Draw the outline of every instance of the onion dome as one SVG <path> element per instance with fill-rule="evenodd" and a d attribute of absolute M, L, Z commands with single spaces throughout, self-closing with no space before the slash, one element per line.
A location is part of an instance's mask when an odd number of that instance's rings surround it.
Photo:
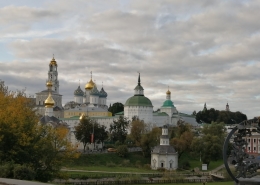
<path fill-rule="evenodd" d="M 81 120 L 85 117 L 86 117 L 85 113 L 81 114 L 82 115 L 78 118 Z"/>
<path fill-rule="evenodd" d="M 84 94 L 84 93 L 81 89 L 79 85 L 78 88 L 74 91 L 74 95 L 77 96 L 83 96 Z"/>
<path fill-rule="evenodd" d="M 85 86 L 86 91 L 87 90 L 89 90 L 94 89 L 92 88 L 96 85 L 95 84 L 92 80 L 92 78 Z"/>
<path fill-rule="evenodd" d="M 168 95 L 170 95 L 171 93 L 168 89 L 166 93 Z"/>
<path fill-rule="evenodd" d="M 107 97 L 107 93 L 104 91 L 103 86 L 100 91 L 99 96 L 102 98 L 106 98 Z"/>
<path fill-rule="evenodd" d="M 165 100 L 162 106 L 163 107 L 175 107 L 172 101 L 170 100 Z"/>
<path fill-rule="evenodd" d="M 49 80 L 46 84 L 47 87 L 49 92 L 49 95 L 45 101 L 45 107 L 53 107 L 55 103 L 55 102 L 52 97 L 51 94 L 52 82 L 50 81 Z"/>
<path fill-rule="evenodd" d="M 52 89 L 51 88 L 53 85 L 51 81 L 47 81 L 49 82 L 46 82 L 46 85 L 48 89 Z"/>
<path fill-rule="evenodd" d="M 97 96 L 101 95 L 100 94 L 100 93 L 97 88 L 95 84 L 94 85 L 94 86 L 90 92 L 90 95 Z"/>
<path fill-rule="evenodd" d="M 56 62 L 54 57 L 53 56 L 52 60 L 51 60 L 49 65 L 53 65 L 57 66 L 57 62 Z"/>
<path fill-rule="evenodd" d="M 45 107 L 49 107 L 50 108 L 54 106 L 55 102 L 52 97 L 50 93 L 49 95 L 45 101 Z"/>

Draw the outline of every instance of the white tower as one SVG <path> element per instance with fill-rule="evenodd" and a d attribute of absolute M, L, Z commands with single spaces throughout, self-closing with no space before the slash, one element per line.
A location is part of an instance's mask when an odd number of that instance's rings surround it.
<path fill-rule="evenodd" d="M 58 94 L 59 94 L 59 82 L 58 78 L 57 63 L 55 60 L 54 56 L 53 55 L 53 59 L 50 61 L 48 75 L 48 82 L 51 82 L 52 84 L 52 90 Z"/>

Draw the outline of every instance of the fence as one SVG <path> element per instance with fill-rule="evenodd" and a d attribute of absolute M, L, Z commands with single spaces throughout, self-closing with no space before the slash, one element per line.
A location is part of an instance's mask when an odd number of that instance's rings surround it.
<path fill-rule="evenodd" d="M 212 182 L 212 179 L 174 179 L 172 180 L 126 180 L 108 181 L 100 181 L 100 180 L 84 182 L 59 182 L 59 184 L 70 185 L 118 185 L 135 184 L 156 184 L 173 183 L 199 183 L 208 182 Z"/>
<path fill-rule="evenodd" d="M 138 176 L 151 178 L 167 176 L 175 177 L 186 176 L 184 177 L 199 176 L 208 176 L 211 174 L 207 172 L 203 173 L 174 173 L 176 172 L 170 173 L 172 172 L 166 173 L 137 173 L 139 174 L 131 173 L 95 173 L 87 172 L 89 173 L 81 174 L 71 174 L 68 176 L 72 179 L 78 179 L 87 178 L 92 179 L 109 178 L 122 177 L 126 177 L 138 175 Z"/>

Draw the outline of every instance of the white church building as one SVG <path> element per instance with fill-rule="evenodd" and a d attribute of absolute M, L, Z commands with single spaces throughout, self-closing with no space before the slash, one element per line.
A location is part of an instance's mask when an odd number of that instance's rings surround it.
<path fill-rule="evenodd" d="M 154 147 L 152 151 L 151 152 L 151 167 L 154 171 L 155 170 L 159 168 L 164 168 L 168 170 L 174 170 L 178 168 L 178 154 L 173 147 L 174 146 L 170 146 L 168 134 L 168 128 L 166 125 L 162 127 L 162 134 L 160 138 L 160 145 Z"/>

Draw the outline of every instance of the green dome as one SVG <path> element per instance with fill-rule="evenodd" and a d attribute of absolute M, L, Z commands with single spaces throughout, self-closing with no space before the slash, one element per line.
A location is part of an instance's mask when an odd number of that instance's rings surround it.
<path fill-rule="evenodd" d="M 162 107 L 174 107 L 173 102 L 171 100 L 167 100 L 164 102 Z"/>
<path fill-rule="evenodd" d="M 79 85 L 78 88 L 74 91 L 74 95 L 77 96 L 83 96 L 84 94 L 84 93 L 81 89 Z"/>
<path fill-rule="evenodd" d="M 125 106 L 145 106 L 149 107 L 147 106 L 151 107 L 153 106 L 151 102 L 147 97 L 143 96 L 133 96 L 131 97 L 126 101 Z"/>

